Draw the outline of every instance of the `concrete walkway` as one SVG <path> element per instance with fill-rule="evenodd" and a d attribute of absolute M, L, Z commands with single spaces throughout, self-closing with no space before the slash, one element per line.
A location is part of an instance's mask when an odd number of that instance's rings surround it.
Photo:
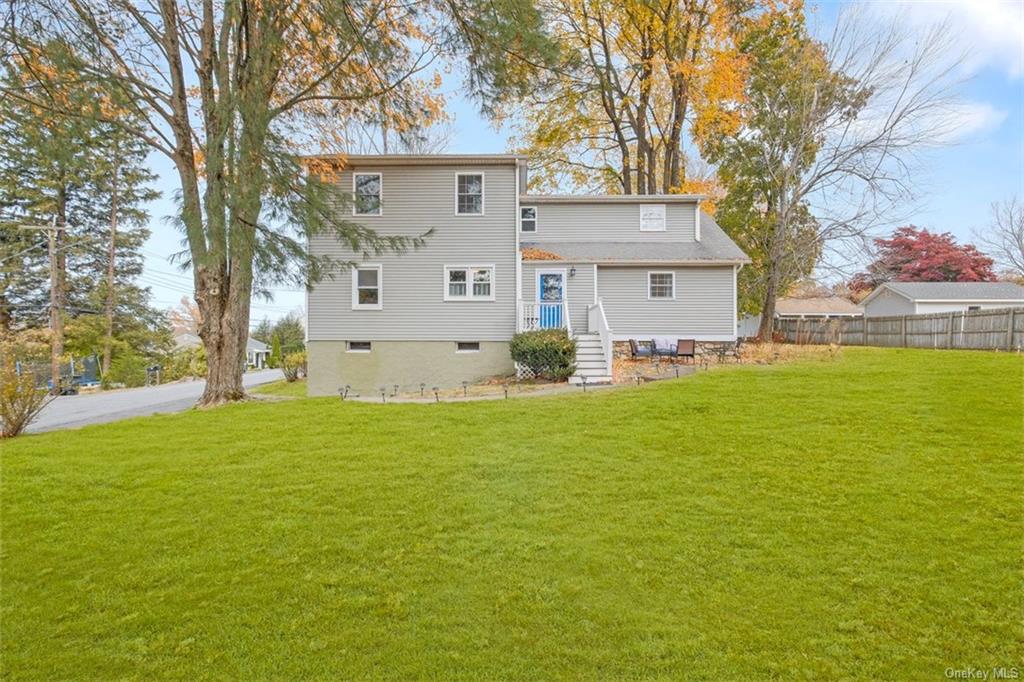
<path fill-rule="evenodd" d="M 202 394 L 205 386 L 204 380 L 171 383 L 158 386 L 108 391 L 72 396 L 61 396 L 50 402 L 26 431 L 34 433 L 116 421 L 127 418 L 160 413 L 178 412 L 193 406 Z M 279 369 L 247 372 L 243 378 L 244 387 L 249 388 L 281 379 L 283 375 Z"/>

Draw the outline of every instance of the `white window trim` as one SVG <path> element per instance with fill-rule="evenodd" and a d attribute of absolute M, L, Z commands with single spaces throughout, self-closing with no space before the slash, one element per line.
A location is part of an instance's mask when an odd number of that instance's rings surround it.
<path fill-rule="evenodd" d="M 485 172 L 455 172 L 454 202 L 454 215 L 458 217 L 476 217 L 486 215 L 486 183 Z M 481 211 L 478 213 L 460 213 L 458 204 L 459 192 L 459 178 L 462 176 L 480 176 L 481 180 Z"/>
<path fill-rule="evenodd" d="M 496 268 L 494 264 L 444 264 L 443 269 L 443 301 L 448 302 L 495 302 L 496 284 Z M 472 296 L 472 289 L 473 282 L 471 274 L 473 269 L 491 269 L 490 297 Z M 449 296 L 449 274 L 450 270 L 467 270 L 467 295 L 462 297 Z"/>
<path fill-rule="evenodd" d="M 527 204 L 525 205 L 520 205 L 519 210 L 519 233 L 531 235 L 539 233 L 539 208 L 535 205 Z M 531 207 L 534 211 L 534 231 L 524 231 L 522 228 L 522 209 Z"/>
<path fill-rule="evenodd" d="M 676 298 L 676 273 L 673 271 L 647 271 L 647 298 L 651 301 L 674 301 Z M 651 275 L 664 275 L 671 275 L 672 289 L 671 297 L 655 297 L 651 296 Z"/>
<path fill-rule="evenodd" d="M 365 349 L 354 349 L 350 348 L 350 344 L 354 342 L 351 341 L 346 341 L 346 353 L 367 354 L 372 352 L 372 342 L 364 342 L 366 343 L 370 343 L 371 348 Z M 356 343 L 365 343 L 360 341 Z"/>
<path fill-rule="evenodd" d="M 456 347 L 455 354 L 468 354 L 479 353 L 481 349 L 479 343 L 480 342 L 456 342 Z M 459 343 L 477 343 L 477 348 L 473 349 L 469 349 L 465 350 L 459 349 Z"/>
<path fill-rule="evenodd" d="M 665 232 L 667 229 L 667 204 L 639 204 L 639 231 L 644 232 Z M 656 207 L 654 206 L 659 206 L 662 208 L 663 218 L 660 228 L 645 228 L 643 216 L 645 208 Z"/>
<path fill-rule="evenodd" d="M 352 216 L 376 218 L 383 215 L 383 176 L 381 172 L 353 172 L 352 177 L 352 193 L 353 197 Z M 367 176 L 374 175 L 378 177 L 379 193 L 379 209 L 377 213 L 357 213 L 358 196 L 356 192 L 356 180 L 357 176 Z"/>
<path fill-rule="evenodd" d="M 381 264 L 375 264 L 365 263 L 352 267 L 352 310 L 383 310 L 383 276 Z M 362 269 L 364 270 L 377 269 L 378 304 L 360 304 L 358 301 L 358 272 Z"/>

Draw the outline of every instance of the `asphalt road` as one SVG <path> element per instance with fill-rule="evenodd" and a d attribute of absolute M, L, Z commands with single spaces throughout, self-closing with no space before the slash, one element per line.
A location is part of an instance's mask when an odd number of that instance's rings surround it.
<path fill-rule="evenodd" d="M 27 432 L 38 432 L 78 427 L 159 413 L 179 412 L 194 405 L 204 390 L 205 381 L 196 381 L 175 383 L 158 386 L 119 390 L 72 396 L 61 396 L 50 402 L 28 428 Z M 247 388 L 284 378 L 281 371 L 275 369 L 249 372 L 244 375 L 243 382 Z"/>

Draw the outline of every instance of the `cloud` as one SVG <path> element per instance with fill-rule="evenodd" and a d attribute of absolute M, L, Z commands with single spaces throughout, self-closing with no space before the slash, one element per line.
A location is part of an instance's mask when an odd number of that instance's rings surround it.
<path fill-rule="evenodd" d="M 967 101 L 957 104 L 948 113 L 945 118 L 948 126 L 947 133 L 948 137 L 947 142 L 959 141 L 979 133 L 987 132 L 998 128 L 1008 116 L 1008 112 L 994 107 L 988 103 Z"/>
<path fill-rule="evenodd" d="M 872 9 L 885 15 L 896 15 L 920 27 L 931 26 L 948 18 L 962 45 L 969 52 L 967 66 L 972 72 L 988 66 L 1002 70 L 1010 77 L 1016 79 L 1024 75 L 1024 2 L 1016 0 L 897 0 L 893 2 L 873 2 Z"/>

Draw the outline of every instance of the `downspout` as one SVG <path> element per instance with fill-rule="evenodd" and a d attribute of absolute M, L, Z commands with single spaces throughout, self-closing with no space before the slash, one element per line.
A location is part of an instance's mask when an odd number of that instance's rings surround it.
<path fill-rule="evenodd" d="M 522 296 L 520 233 L 519 224 L 521 212 L 520 207 L 521 179 L 521 172 L 520 165 L 525 163 L 525 161 L 517 161 L 515 169 L 515 190 L 514 213 L 513 227 L 515 236 L 515 297 L 514 306 L 515 316 L 513 333 L 519 332 L 519 313 Z"/>

